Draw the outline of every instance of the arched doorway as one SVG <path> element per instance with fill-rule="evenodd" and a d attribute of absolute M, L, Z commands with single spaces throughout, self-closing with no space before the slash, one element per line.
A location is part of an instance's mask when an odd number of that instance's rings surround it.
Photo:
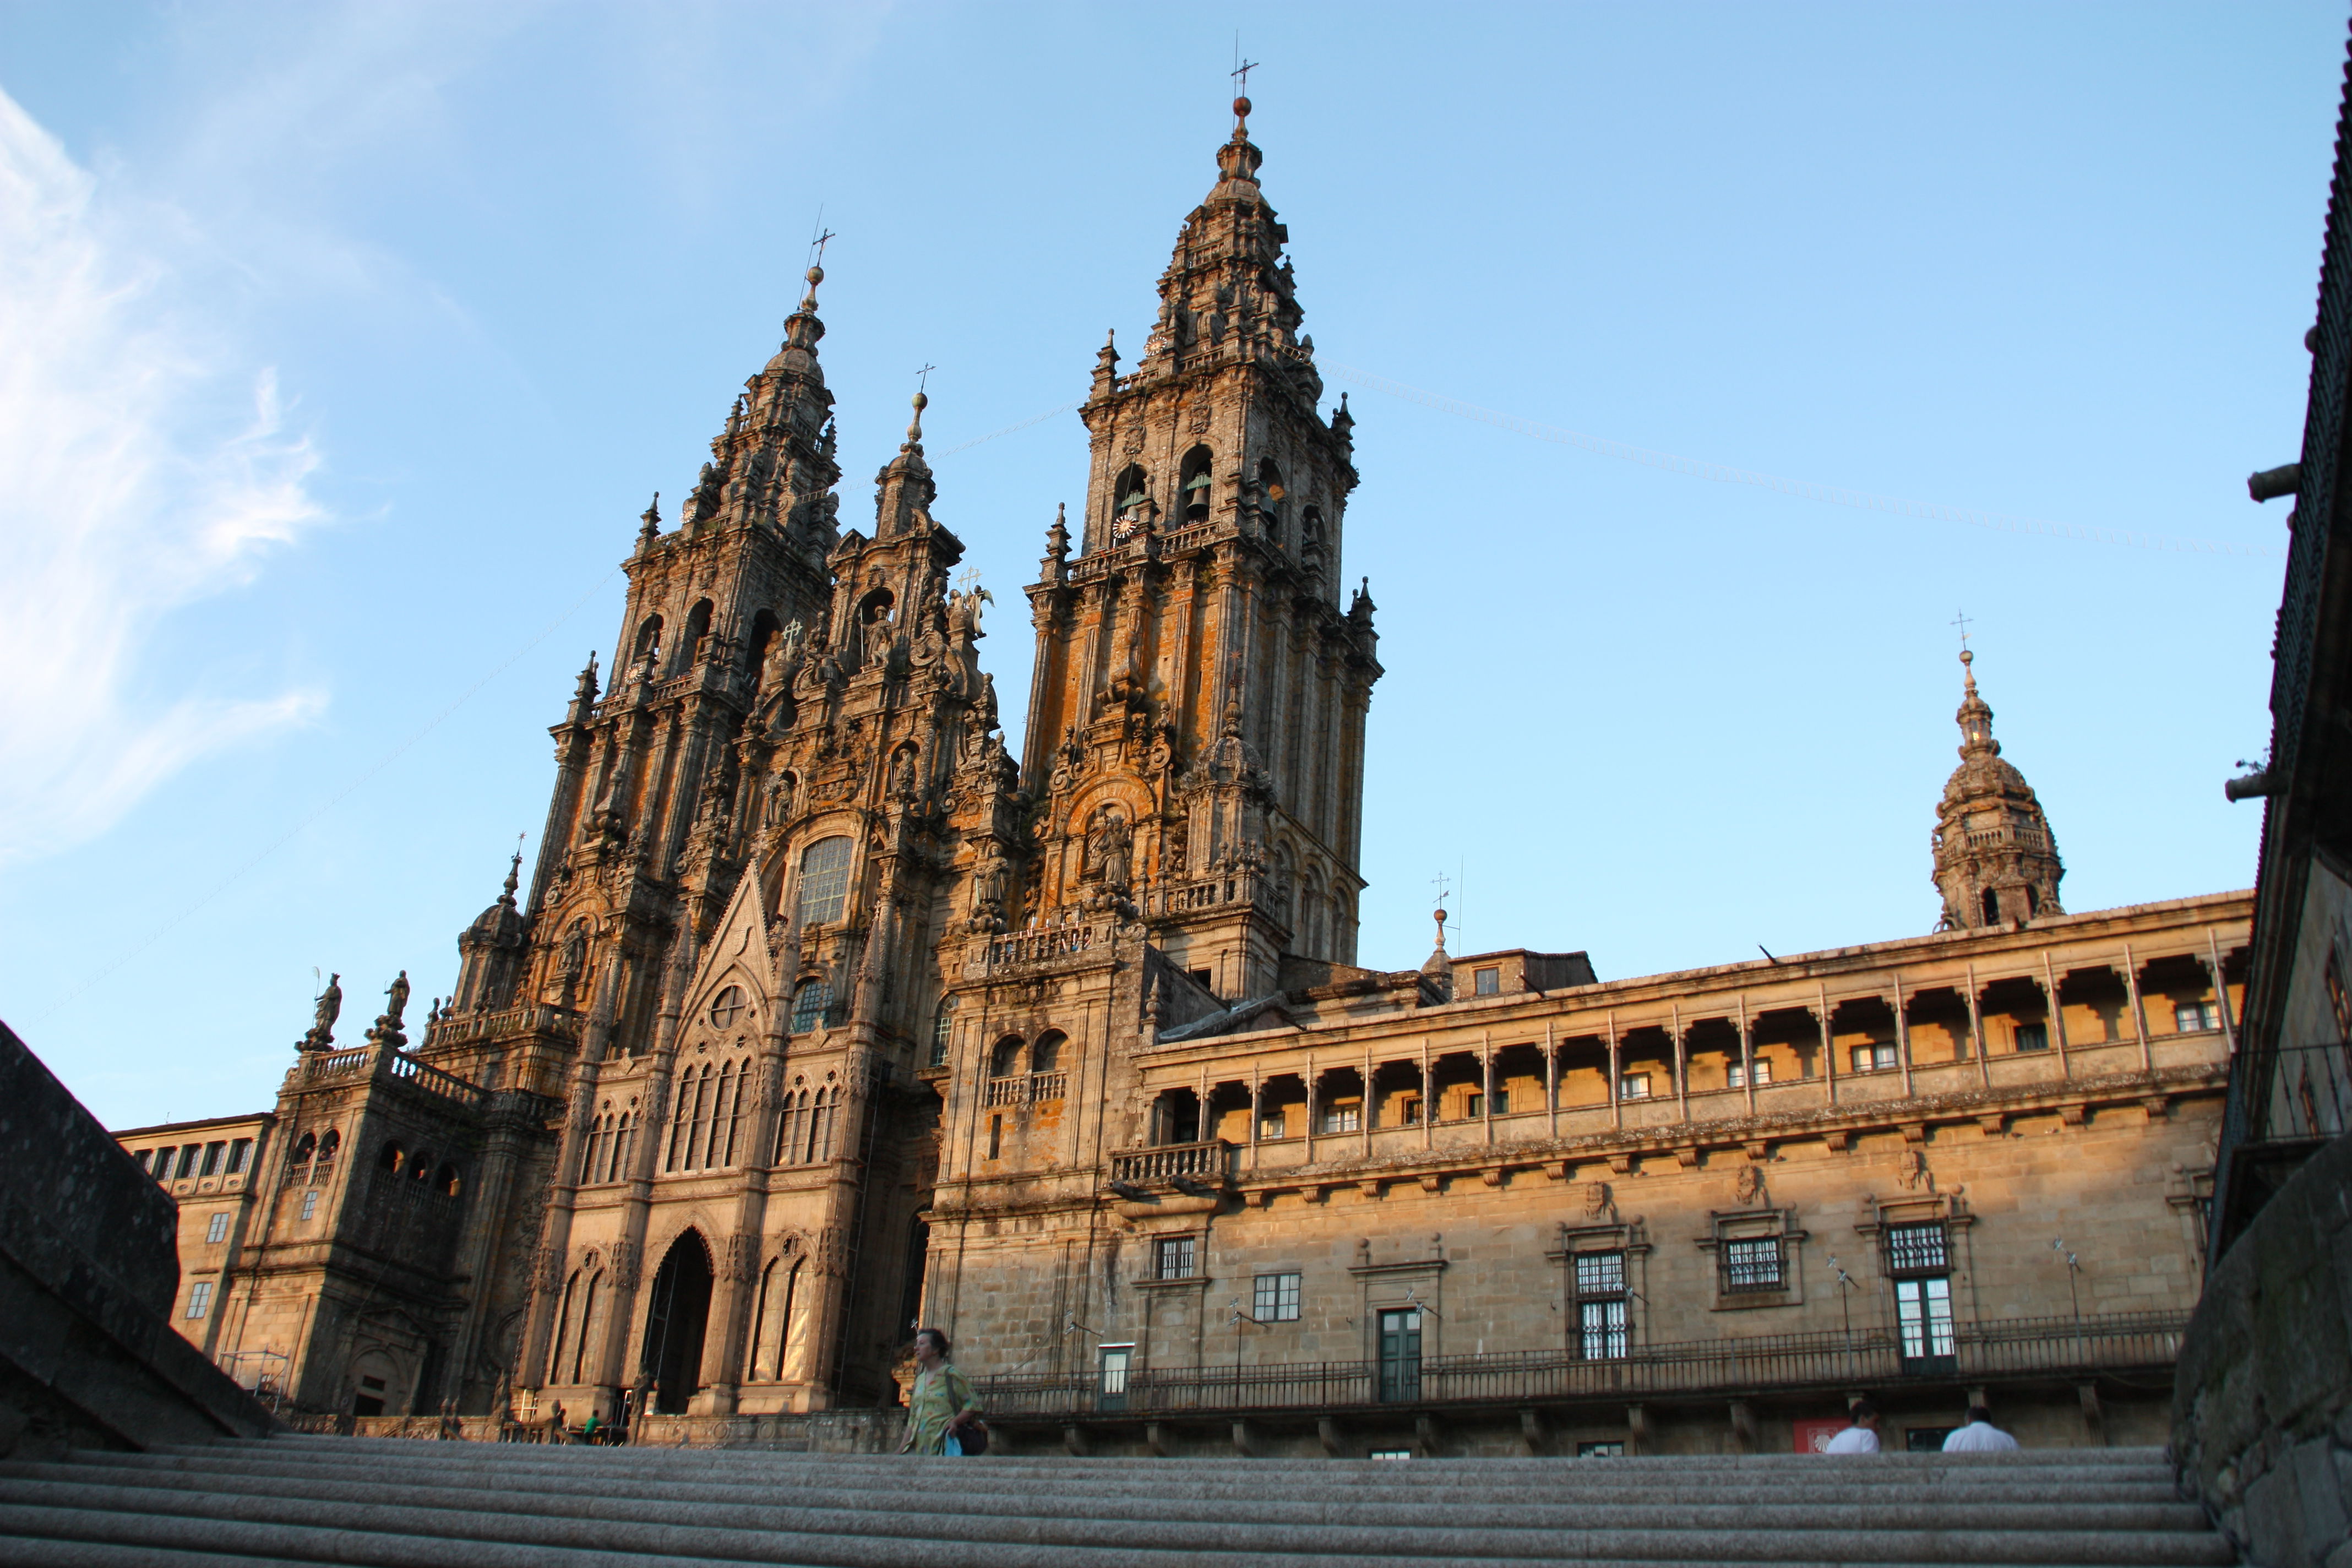
<path fill-rule="evenodd" d="M 698 1385 L 714 1274 L 707 1244 L 698 1231 L 690 1228 L 674 1241 L 654 1279 L 645 1343 L 644 1367 L 656 1380 L 655 1411 L 666 1414 L 684 1414 Z"/>

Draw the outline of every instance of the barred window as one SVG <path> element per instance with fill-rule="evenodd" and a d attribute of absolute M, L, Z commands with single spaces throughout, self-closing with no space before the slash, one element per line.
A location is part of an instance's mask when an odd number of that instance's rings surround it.
<path fill-rule="evenodd" d="M 1579 1253 L 1574 1258 L 1578 1296 L 1621 1293 L 1625 1289 L 1625 1256 L 1622 1251 Z"/>
<path fill-rule="evenodd" d="M 1195 1237 L 1191 1236 L 1159 1238 L 1155 1254 L 1155 1277 L 1161 1279 L 1193 1279 L 1195 1271 Z"/>
<path fill-rule="evenodd" d="M 1940 1271 L 1949 1268 L 1946 1226 L 1940 1222 L 1890 1226 L 1885 1232 L 1889 1269 L 1895 1273 Z"/>
<path fill-rule="evenodd" d="M 929 1060 L 929 1066 L 939 1067 L 946 1065 L 951 1042 L 957 998 L 951 994 L 940 1000 L 935 1016 Z"/>
<path fill-rule="evenodd" d="M 1297 1321 L 1300 1315 L 1300 1299 L 1301 1275 L 1297 1273 L 1279 1273 L 1255 1276 L 1253 1316 L 1261 1322 Z"/>
<path fill-rule="evenodd" d="M 852 844 L 846 836 L 823 839 L 810 846 L 802 855 L 795 918 L 802 924 L 829 924 L 840 921 L 845 900 Z"/>
<path fill-rule="evenodd" d="M 741 987 L 731 984 L 722 989 L 714 998 L 710 1005 L 709 1015 L 711 1024 L 720 1029 L 730 1028 L 749 1008 L 748 1000 Z"/>
<path fill-rule="evenodd" d="M 1776 1291 L 1785 1289 L 1784 1262 L 1781 1238 L 1777 1237 L 1726 1240 L 1722 1245 L 1721 1266 L 1725 1293 Z"/>
<path fill-rule="evenodd" d="M 1590 1361 L 1625 1359 L 1630 1350 L 1626 1300 L 1619 1297 L 1579 1302 L 1580 1350 L 1582 1359 Z"/>

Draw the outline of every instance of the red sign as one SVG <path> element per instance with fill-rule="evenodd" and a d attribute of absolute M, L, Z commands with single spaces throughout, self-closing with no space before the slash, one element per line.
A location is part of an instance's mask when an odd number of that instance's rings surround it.
<path fill-rule="evenodd" d="M 1799 1419 L 1793 1423 L 1794 1450 L 1801 1453 L 1823 1453 L 1830 1441 L 1852 1424 L 1844 1417 Z"/>

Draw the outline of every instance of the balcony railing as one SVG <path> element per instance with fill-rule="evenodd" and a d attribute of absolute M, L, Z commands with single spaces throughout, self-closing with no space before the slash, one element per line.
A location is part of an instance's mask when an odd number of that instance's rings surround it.
<path fill-rule="evenodd" d="M 2177 1358 L 2187 1312 L 2141 1312 L 2089 1317 L 1997 1320 L 1960 1327 L 1954 1357 L 1906 1359 L 1894 1333 L 1877 1330 L 1734 1338 L 1641 1347 L 1621 1360 L 1579 1360 L 1559 1350 L 1423 1358 L 1416 1379 L 1391 1379 L 1391 1386 L 1415 1387 L 1414 1405 L 1517 1405 L 1899 1385 L 2168 1369 Z M 974 1378 L 976 1395 L 992 1420 L 1060 1419 L 1177 1413 L 1313 1412 L 1381 1404 L 1381 1364 L 1366 1361 L 1127 1371 L 1108 1393 L 1097 1374 Z"/>
<path fill-rule="evenodd" d="M 1223 1183 L 1231 1172 L 1234 1148 L 1220 1139 L 1207 1142 L 1123 1152 L 1112 1154 L 1112 1180 L 1129 1183 L 1170 1182 L 1181 1177 Z"/>
<path fill-rule="evenodd" d="M 2228 1096 L 2215 1158 L 2215 1185 L 2209 1215 L 2208 1268 L 2218 1261 L 2271 1195 L 2318 1144 L 2352 1129 L 2352 1043 L 2328 1042 L 2312 1045 L 2242 1049 L 2231 1058 Z"/>

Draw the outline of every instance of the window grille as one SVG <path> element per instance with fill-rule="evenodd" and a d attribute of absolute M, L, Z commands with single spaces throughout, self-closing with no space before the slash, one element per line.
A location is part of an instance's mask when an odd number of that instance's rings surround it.
<path fill-rule="evenodd" d="M 1624 1253 L 1612 1251 L 1577 1254 L 1574 1258 L 1578 1296 L 1620 1293 L 1625 1290 Z"/>
<path fill-rule="evenodd" d="M 224 1210 L 211 1215 L 208 1223 L 205 1239 L 208 1245 L 218 1245 L 226 1239 L 231 1215 Z"/>
<path fill-rule="evenodd" d="M 1301 1275 L 1297 1273 L 1280 1273 L 1255 1276 L 1253 1317 L 1262 1322 L 1297 1321 L 1300 1316 Z"/>
<path fill-rule="evenodd" d="M 795 919 L 800 924 L 828 924 L 839 921 L 845 900 L 852 842 L 845 836 L 820 840 L 807 848 L 802 857 Z"/>
<path fill-rule="evenodd" d="M 1156 1277 L 1163 1280 L 1194 1278 L 1196 1237 L 1190 1236 L 1160 1238 L 1155 1246 Z"/>
<path fill-rule="evenodd" d="M 1916 1224 L 1888 1226 L 1885 1234 L 1889 1271 L 1895 1274 L 1943 1271 L 1949 1268 L 1947 1231 L 1941 1221 Z"/>
<path fill-rule="evenodd" d="M 202 1320 L 206 1316 L 215 1287 L 213 1281 L 197 1281 L 191 1288 L 190 1296 L 184 1315 L 187 1320 Z"/>
<path fill-rule="evenodd" d="M 1723 1290 L 1727 1294 L 1782 1290 L 1785 1287 L 1784 1257 L 1780 1237 L 1726 1240 L 1722 1245 L 1720 1257 Z"/>
<path fill-rule="evenodd" d="M 730 984 L 721 990 L 712 1001 L 709 1016 L 712 1026 L 721 1029 L 729 1028 L 749 1010 L 749 1005 L 741 986 Z"/>
<path fill-rule="evenodd" d="M 830 984 L 822 979 L 812 979 L 803 982 L 794 993 L 791 1026 L 793 1033 L 806 1033 L 833 1022 L 834 998 Z"/>
<path fill-rule="evenodd" d="M 1580 1355 L 1587 1361 L 1626 1359 L 1629 1347 L 1627 1302 L 1622 1298 L 1580 1301 L 1578 1307 Z"/>

